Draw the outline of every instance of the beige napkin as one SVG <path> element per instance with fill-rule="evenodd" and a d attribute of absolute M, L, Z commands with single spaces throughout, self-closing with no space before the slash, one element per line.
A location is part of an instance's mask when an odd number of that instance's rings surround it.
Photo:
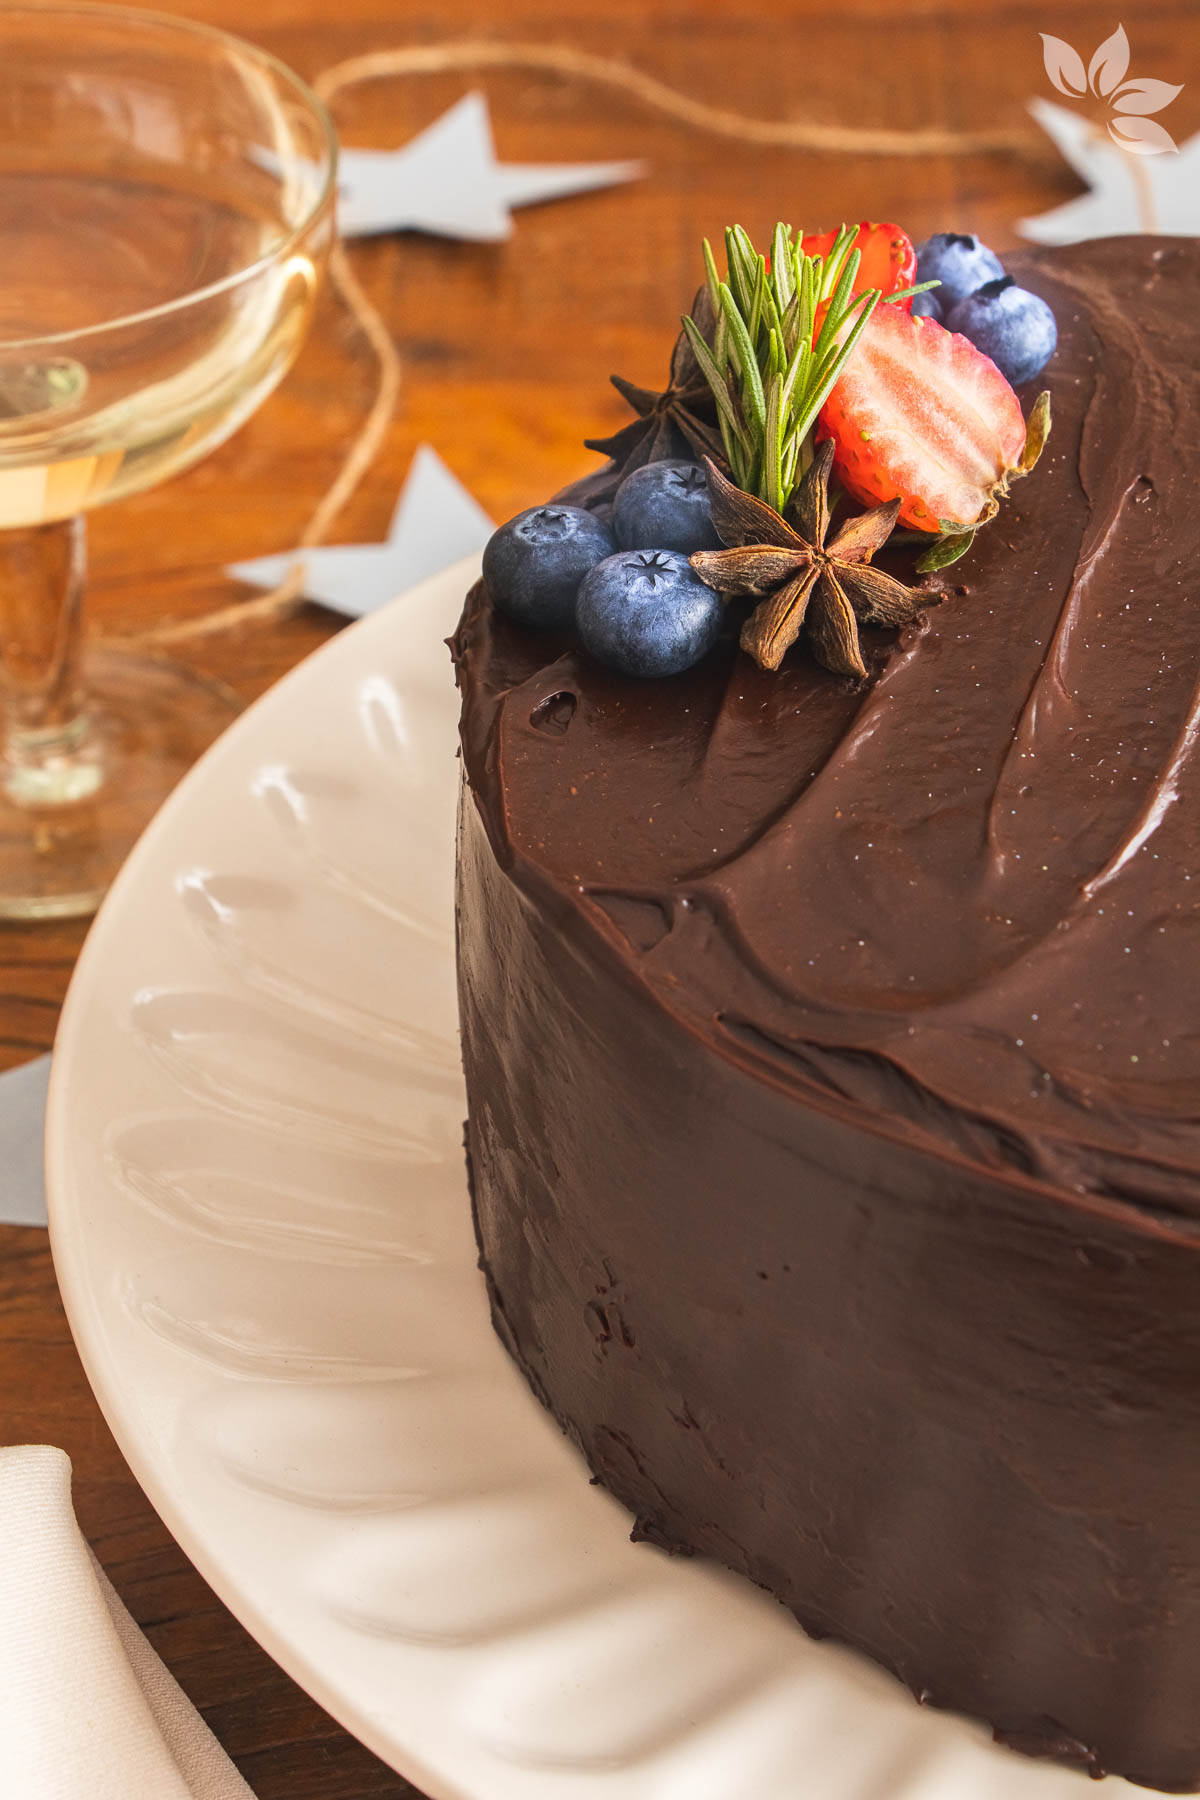
<path fill-rule="evenodd" d="M 127 1612 L 81 1535 L 71 1504 L 71 1463 L 63 1451 L 45 1445 L 0 1449 L 0 1795 L 6 1800 L 254 1800 L 250 1790 Z"/>

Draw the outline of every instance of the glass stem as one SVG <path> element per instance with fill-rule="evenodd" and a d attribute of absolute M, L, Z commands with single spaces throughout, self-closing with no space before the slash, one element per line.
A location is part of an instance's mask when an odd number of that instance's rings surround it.
<path fill-rule="evenodd" d="M 60 807 L 79 803 L 98 791 L 103 773 L 99 747 L 91 735 L 80 678 L 81 612 L 86 563 L 84 520 L 79 517 L 40 526 L 0 531 L 0 699 L 3 709 L 3 736 L 0 748 L 0 780 L 10 801 L 26 808 Z"/>

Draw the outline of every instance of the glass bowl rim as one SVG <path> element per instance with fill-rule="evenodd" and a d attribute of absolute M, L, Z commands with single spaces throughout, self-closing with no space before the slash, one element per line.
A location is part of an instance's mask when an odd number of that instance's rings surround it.
<path fill-rule="evenodd" d="M 152 27 L 192 40 L 205 40 L 250 58 L 293 92 L 314 117 L 324 143 L 325 174 L 318 193 L 302 220 L 268 251 L 240 269 L 166 302 L 75 330 L 16 338 L 0 337 L 0 354 L 78 343 L 95 336 L 171 316 L 248 283 L 269 268 L 284 261 L 332 203 L 337 183 L 339 141 L 328 108 L 312 86 L 281 58 L 240 36 L 203 22 L 142 7 L 107 3 L 103 0 L 0 0 L 0 30 L 5 19 L 19 14 L 32 20 L 73 17 Z"/>

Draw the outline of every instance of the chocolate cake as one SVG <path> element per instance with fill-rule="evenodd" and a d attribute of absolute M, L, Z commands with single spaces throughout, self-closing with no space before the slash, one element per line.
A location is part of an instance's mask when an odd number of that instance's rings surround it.
<path fill-rule="evenodd" d="M 699 665 L 669 680 L 637 682 L 602 668 L 565 637 L 525 629 L 497 612 L 483 583 L 470 593 L 456 639 L 464 772 L 458 895 L 461 1008 L 474 1205 L 496 1326 L 537 1394 L 655 1543 L 716 1558 L 778 1595 L 808 1631 L 856 1646 L 897 1674 L 921 1700 L 985 1719 L 1007 1743 L 1171 1792 L 1200 1787 L 1200 511 L 1200 243 L 1140 237 L 1025 254 L 1013 264 L 1057 314 L 1060 350 L 1046 373 L 1055 419 L 1046 456 L 963 561 L 931 578 L 930 608 L 899 634 L 865 629 L 866 683 L 831 676 L 801 640 L 775 673 L 740 652 L 733 627 Z"/>

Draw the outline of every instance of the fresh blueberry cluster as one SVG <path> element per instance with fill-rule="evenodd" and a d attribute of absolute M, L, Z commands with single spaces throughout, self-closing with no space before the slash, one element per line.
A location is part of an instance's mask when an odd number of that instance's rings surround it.
<path fill-rule="evenodd" d="M 722 605 L 718 594 L 696 576 L 687 559 L 693 551 L 719 548 L 704 472 L 696 463 L 672 460 L 644 465 L 625 477 L 614 498 L 611 527 L 584 508 L 554 503 L 519 514 L 495 533 L 484 550 L 483 570 L 496 606 L 522 624 L 565 632 L 576 631 L 591 656 L 626 675 L 652 678 L 676 674 L 696 664 L 712 647 L 721 629 Z"/>
<path fill-rule="evenodd" d="M 912 314 L 931 317 L 964 336 L 994 362 L 1014 387 L 1036 376 L 1056 349 L 1057 332 L 1054 314 L 1044 299 L 1021 287 L 1005 271 L 998 257 L 972 234 L 940 233 L 928 239 L 917 250 L 917 281 L 937 280 L 941 286 L 913 298 Z"/>

